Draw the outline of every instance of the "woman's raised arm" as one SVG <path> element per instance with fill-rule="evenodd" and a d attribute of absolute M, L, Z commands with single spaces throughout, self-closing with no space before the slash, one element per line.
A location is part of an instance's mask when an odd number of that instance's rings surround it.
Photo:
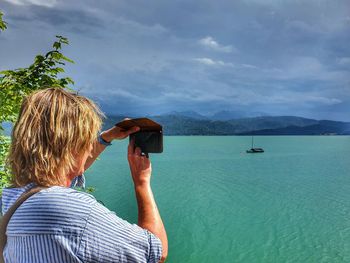
<path fill-rule="evenodd" d="M 123 139 L 127 137 L 131 134 L 135 132 L 139 131 L 139 127 L 135 126 L 126 131 L 116 126 L 113 127 L 101 133 L 101 135 L 102 139 L 107 142 L 111 142 L 115 139 L 119 140 Z M 84 166 L 85 171 L 90 167 L 99 155 L 103 152 L 106 147 L 107 146 L 102 144 L 97 140 L 93 143 L 93 148 L 91 154 L 86 161 L 85 165 Z"/>

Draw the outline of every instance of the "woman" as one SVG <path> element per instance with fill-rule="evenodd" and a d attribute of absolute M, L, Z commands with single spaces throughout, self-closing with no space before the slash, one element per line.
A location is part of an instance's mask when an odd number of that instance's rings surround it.
<path fill-rule="evenodd" d="M 138 131 L 138 126 L 126 131 L 115 127 L 100 133 L 103 114 L 91 100 L 59 88 L 49 88 L 32 93 L 23 100 L 18 120 L 12 130 L 12 142 L 7 162 L 13 173 L 13 187 L 4 189 L 2 197 L 2 209 L 3 215 L 22 193 L 35 186 L 46 186 L 47 188 L 32 196 L 21 205 L 12 216 L 7 227 L 7 243 L 3 254 L 6 262 L 26 263 L 35 262 L 61 262 L 164 262 L 167 255 L 167 236 L 153 196 L 150 184 L 151 172 L 151 164 L 149 159 L 141 154 L 141 150 L 131 142 L 128 147 L 128 159 L 138 205 L 138 225 L 126 222 L 96 201 L 93 196 L 70 188 L 71 185 L 76 183 L 77 179 L 94 161 L 112 140 L 126 138 L 129 134 Z"/>

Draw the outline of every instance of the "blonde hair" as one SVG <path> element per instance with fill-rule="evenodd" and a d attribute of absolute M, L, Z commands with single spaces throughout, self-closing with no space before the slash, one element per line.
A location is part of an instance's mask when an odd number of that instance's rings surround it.
<path fill-rule="evenodd" d="M 13 128 L 11 136 L 12 141 L 7 159 L 7 164 L 12 172 L 13 178 L 12 182 L 14 186 L 23 186 L 32 182 L 42 186 L 65 185 L 67 177 L 62 178 L 62 174 L 67 175 L 77 163 L 76 156 L 86 152 L 89 148 L 96 140 L 102 125 L 102 120 L 105 116 L 96 104 L 87 98 L 57 87 L 48 88 L 36 91 L 25 97 L 22 103 L 18 119 Z"/>

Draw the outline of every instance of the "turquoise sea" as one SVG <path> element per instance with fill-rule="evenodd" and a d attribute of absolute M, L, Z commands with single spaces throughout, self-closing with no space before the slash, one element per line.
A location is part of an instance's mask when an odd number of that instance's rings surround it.
<path fill-rule="evenodd" d="M 152 184 L 157 203 L 167 230 L 169 242 L 169 251 L 168 262 L 244 262 L 251 263 L 318 262 L 350 262 L 350 137 L 342 136 L 279 136 L 255 137 L 255 146 L 264 148 L 266 152 L 262 154 L 246 154 L 245 150 L 250 147 L 251 138 L 243 136 L 165 136 L 164 141 L 164 153 L 151 155 L 152 167 Z M 102 153 L 100 157 L 86 173 L 88 185 L 96 187 L 94 195 L 119 216 L 133 223 L 137 222 L 137 208 L 126 156 L 127 140 L 115 142 Z"/>

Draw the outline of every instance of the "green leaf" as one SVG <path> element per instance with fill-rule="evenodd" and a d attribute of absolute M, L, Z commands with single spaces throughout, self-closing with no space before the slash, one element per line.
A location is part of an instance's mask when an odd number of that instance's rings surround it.
<path fill-rule="evenodd" d="M 45 60 L 45 57 L 41 55 L 38 55 L 35 57 L 34 64 L 42 63 L 41 62 Z"/>
<path fill-rule="evenodd" d="M 69 57 L 63 56 L 62 55 L 62 59 L 66 61 L 74 64 L 75 62 L 71 59 L 67 58 Z"/>
<path fill-rule="evenodd" d="M 74 90 L 68 86 L 74 84 L 74 81 L 68 77 L 59 77 L 57 76 L 65 72 L 64 68 L 65 62 L 74 63 L 74 61 L 63 55 L 60 51 L 62 48 L 62 44 L 69 44 L 68 39 L 62 36 L 56 36 L 56 41 L 52 44 L 53 49 L 48 52 L 44 55 L 40 54 L 35 57 L 33 63 L 27 67 L 10 70 L 4 70 L 0 71 L 0 157 L 0 195 L 2 188 L 9 185 L 12 177 L 10 171 L 5 164 L 5 158 L 9 152 L 10 140 L 1 134 L 4 130 L 1 123 L 5 121 L 9 121 L 15 123 L 19 114 L 20 107 L 24 97 L 34 91 L 37 90 L 43 89 L 49 86 L 64 88 L 72 91 Z M 1 22 L 4 23 L 2 20 L 2 13 L 0 10 L 0 29 L 3 29 Z"/>
<path fill-rule="evenodd" d="M 59 42 L 54 42 L 53 47 L 53 48 L 57 49 L 55 50 L 61 49 L 61 43 Z"/>
<path fill-rule="evenodd" d="M 7 23 L 5 21 L 4 22 L 2 17 L 3 15 L 3 14 L 0 10 L 0 30 L 5 31 L 3 30 L 7 29 Z"/>

